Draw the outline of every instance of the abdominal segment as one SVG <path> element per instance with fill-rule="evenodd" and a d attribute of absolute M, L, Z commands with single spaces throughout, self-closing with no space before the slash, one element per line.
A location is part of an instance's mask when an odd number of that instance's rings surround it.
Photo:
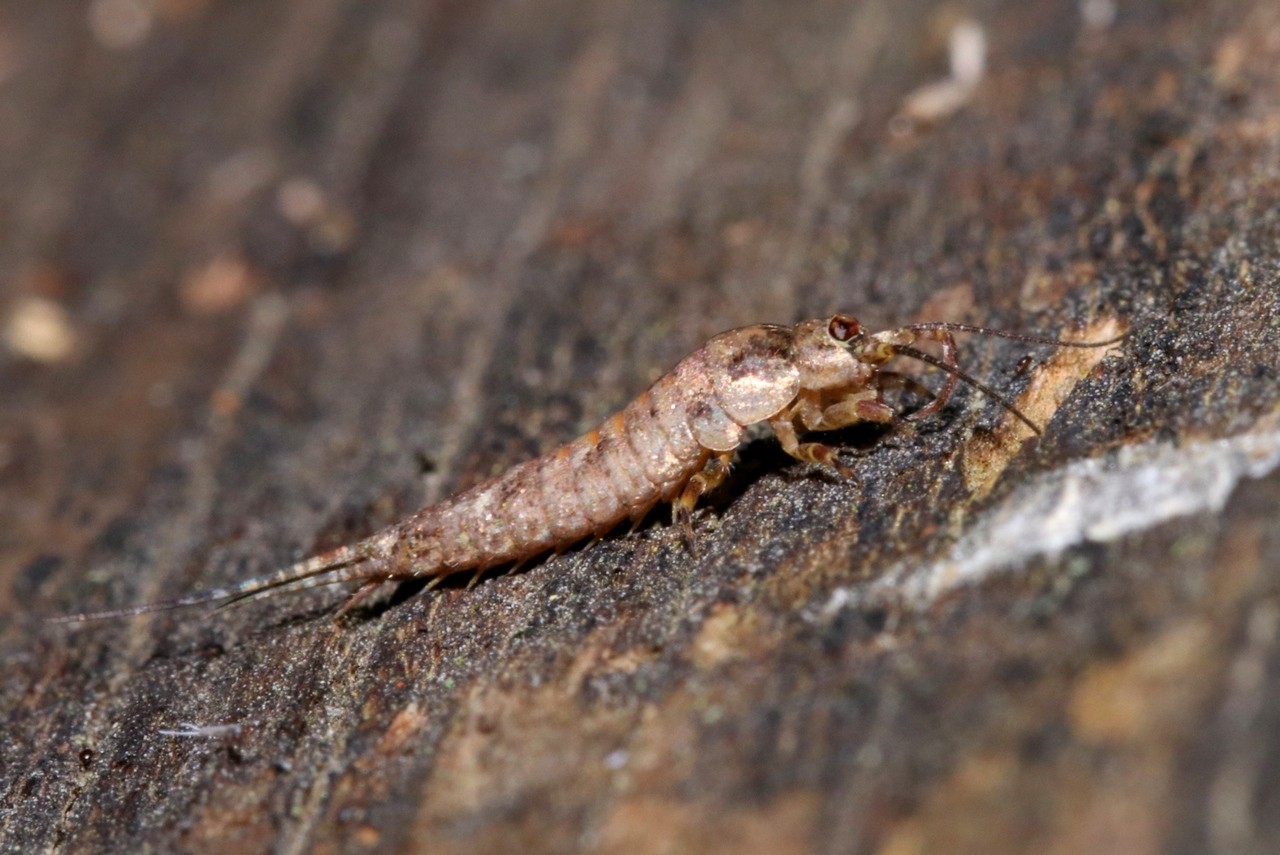
<path fill-rule="evenodd" d="M 548 550 L 565 548 L 590 535 L 602 535 L 625 519 L 639 519 L 659 501 L 671 499 L 704 464 L 710 452 L 697 440 L 693 417 L 706 415 L 702 408 L 690 408 L 676 383 L 666 382 L 674 372 L 597 428 L 553 452 L 517 466 L 503 474 L 426 509 L 410 521 L 418 546 L 413 575 L 436 576 L 528 558 Z M 721 423 L 722 433 L 742 432 L 737 424 Z"/>

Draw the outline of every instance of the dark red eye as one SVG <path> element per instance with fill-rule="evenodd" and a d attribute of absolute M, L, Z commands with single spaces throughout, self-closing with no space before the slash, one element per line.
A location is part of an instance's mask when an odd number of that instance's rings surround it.
<path fill-rule="evenodd" d="M 857 319 L 849 315 L 843 314 L 837 314 L 831 318 L 828 328 L 829 335 L 838 342 L 847 342 L 862 334 L 862 329 Z"/>

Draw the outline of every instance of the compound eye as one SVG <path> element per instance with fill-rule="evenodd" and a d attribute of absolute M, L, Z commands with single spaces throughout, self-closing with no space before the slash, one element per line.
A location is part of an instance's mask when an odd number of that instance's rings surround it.
<path fill-rule="evenodd" d="M 842 343 L 848 342 L 863 333 L 862 328 L 856 318 L 845 314 L 837 314 L 831 318 L 828 328 L 829 335 L 835 340 Z"/>

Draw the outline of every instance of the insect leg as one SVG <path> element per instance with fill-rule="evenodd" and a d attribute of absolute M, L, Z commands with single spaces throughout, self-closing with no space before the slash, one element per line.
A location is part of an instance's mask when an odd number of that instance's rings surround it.
<path fill-rule="evenodd" d="M 930 403 L 906 417 L 910 420 L 921 420 L 934 415 L 944 407 L 954 392 L 960 379 L 958 375 L 952 371 L 948 370 L 946 381 Z M 945 369 L 954 369 L 959 368 L 956 356 L 956 343 L 951 333 L 945 330 L 926 329 L 918 332 L 919 337 L 940 341 L 942 346 L 941 361 Z"/>
<path fill-rule="evenodd" d="M 847 478 L 854 478 L 854 472 L 838 458 L 836 450 L 829 446 L 815 442 L 800 443 L 794 422 L 795 415 L 789 408 L 768 421 L 784 451 L 798 460 L 820 464 L 832 469 Z"/>
<path fill-rule="evenodd" d="M 678 523 L 683 527 L 686 543 L 691 553 L 697 554 L 696 541 L 692 524 L 692 512 L 699 498 L 712 491 L 724 481 L 731 469 L 732 452 L 725 452 L 712 457 L 702 470 L 692 476 L 679 496 L 672 502 L 673 524 Z"/>
<path fill-rule="evenodd" d="M 864 421 L 882 424 L 892 424 L 900 420 L 896 411 L 882 400 L 880 389 L 869 390 L 865 389 L 845 396 L 840 400 L 823 408 L 819 418 L 814 422 L 802 418 L 802 422 L 808 430 L 834 430 Z"/>
<path fill-rule="evenodd" d="M 333 622 L 338 622 L 346 615 L 376 592 L 385 582 L 389 581 L 390 577 L 376 577 L 362 581 L 358 587 L 348 595 L 346 599 L 336 611 L 333 616 Z"/>

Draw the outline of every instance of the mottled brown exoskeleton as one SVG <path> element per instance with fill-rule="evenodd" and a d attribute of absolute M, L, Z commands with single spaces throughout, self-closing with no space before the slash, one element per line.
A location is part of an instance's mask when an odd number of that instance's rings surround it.
<path fill-rule="evenodd" d="M 989 395 L 1038 433 L 1038 428 L 1008 401 L 958 368 L 953 332 L 972 332 L 1059 346 L 1096 347 L 1115 342 L 1072 342 L 951 323 L 924 323 L 868 334 L 853 316 L 839 314 L 790 326 L 758 325 L 723 332 L 689 355 L 620 412 L 569 444 L 433 505 L 358 542 L 321 554 L 271 574 L 166 602 L 57 619 L 71 621 L 130 615 L 208 602 L 239 600 L 272 590 L 351 582 L 359 584 L 342 608 L 348 609 L 385 581 L 415 578 L 438 580 L 463 571 L 477 572 L 571 546 L 587 536 L 604 534 L 624 520 L 641 521 L 659 502 L 670 502 L 692 545 L 691 513 L 700 497 L 718 485 L 729 472 L 731 457 L 750 425 L 767 422 L 788 455 L 852 475 L 832 447 L 800 436 L 866 422 L 892 424 L 903 418 L 883 399 L 886 388 L 903 387 L 929 394 L 919 383 L 884 367 L 894 357 L 906 356 L 941 368 L 948 377 L 929 403 L 905 418 L 916 421 L 939 412 L 962 380 Z M 919 340 L 933 341 L 940 349 L 939 357 L 915 348 Z"/>

